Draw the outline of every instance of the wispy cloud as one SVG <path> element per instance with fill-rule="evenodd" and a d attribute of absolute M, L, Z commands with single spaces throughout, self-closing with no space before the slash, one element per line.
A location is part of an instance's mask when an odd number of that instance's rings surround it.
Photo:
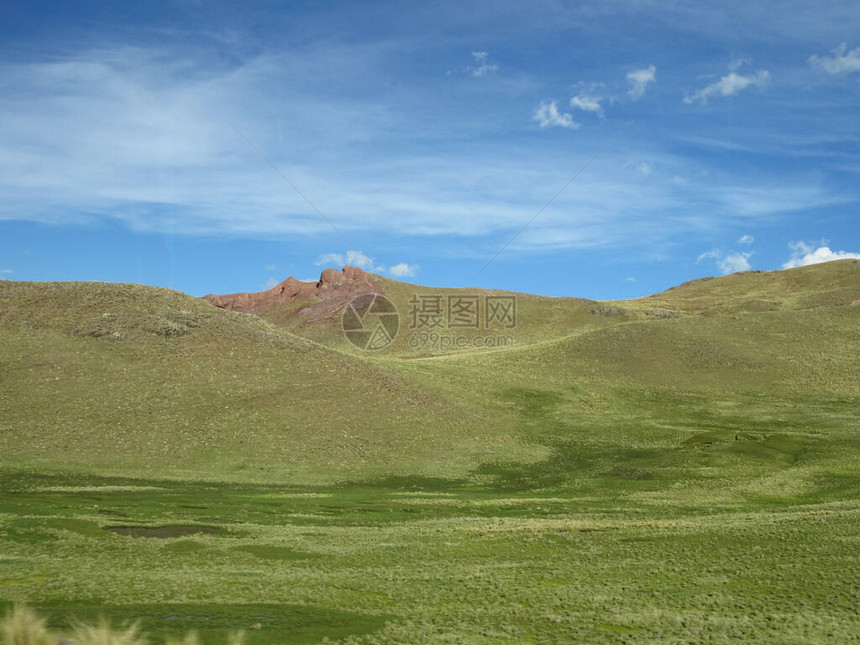
<path fill-rule="evenodd" d="M 395 136 L 398 141 L 412 142 L 416 124 L 400 94 L 385 95 L 387 83 L 366 91 L 381 63 L 379 52 L 362 48 L 283 53 L 249 60 L 227 69 L 196 62 L 174 52 L 125 48 L 108 51 L 91 51 L 38 63 L 5 63 L 0 68 L 4 84 L 0 105 L 0 219 L 60 222 L 115 220 L 135 231 L 307 241 L 332 232 L 228 125 L 234 121 L 310 199 L 352 239 L 375 239 L 352 232 L 409 238 L 445 236 L 458 254 L 484 252 L 482 237 L 512 233 L 572 176 L 573 153 L 583 155 L 605 143 L 584 137 L 576 151 L 555 144 L 549 136 L 517 148 L 522 154 L 501 156 L 497 133 L 483 140 L 471 130 L 429 129 L 421 134 L 427 146 L 378 147 L 366 144 Z M 730 168 L 697 167 L 704 162 L 660 152 L 659 143 L 608 150 L 569 194 L 562 195 L 511 248 L 528 251 L 645 244 L 761 216 L 775 217 L 798 210 L 845 201 L 845 192 L 822 184 L 816 174 L 777 181 L 737 174 Z M 554 100 L 535 110 L 535 126 L 573 129 L 580 126 Z M 372 266 L 341 253 L 328 263 Z M 509 106 L 511 119 L 520 118 L 530 102 Z M 323 75 L 330 73 L 341 88 L 333 98 Z M 366 251 L 385 253 L 368 241 Z M 618 173 L 631 158 L 630 172 Z M 432 101 L 432 95 L 421 93 L 421 102 Z"/>
<path fill-rule="evenodd" d="M 573 129 L 577 129 L 581 126 L 573 120 L 571 113 L 559 113 L 557 102 L 554 100 L 548 103 L 542 102 L 538 108 L 534 111 L 533 120 L 538 122 L 541 128 L 553 127 L 554 126 Z"/>
<path fill-rule="evenodd" d="M 860 72 L 860 47 L 854 49 L 846 52 L 847 48 L 847 44 L 843 42 L 839 46 L 832 50 L 832 56 L 823 56 L 813 55 L 809 57 L 808 62 L 812 66 L 822 70 L 827 73 L 833 75 Z"/>
<path fill-rule="evenodd" d="M 372 259 L 363 253 L 353 250 L 348 250 L 345 254 L 337 253 L 328 253 L 320 256 L 314 263 L 317 266 L 329 265 L 343 266 L 348 265 L 371 270 L 381 270 L 381 267 L 377 267 Z"/>
<path fill-rule="evenodd" d="M 752 59 L 748 57 L 738 57 L 733 60 L 729 65 L 729 71 L 732 72 L 736 71 L 745 65 L 749 65 L 752 64 Z"/>
<path fill-rule="evenodd" d="M 602 104 L 603 98 L 595 93 L 599 86 L 598 84 L 588 86 L 584 86 L 578 95 L 570 99 L 570 106 L 586 112 L 590 112 L 596 114 L 603 119 L 604 111 Z"/>
<path fill-rule="evenodd" d="M 649 83 L 656 82 L 656 66 L 652 64 L 646 68 L 634 70 L 627 74 L 628 90 L 628 95 L 634 100 L 640 99 L 644 94 Z"/>
<path fill-rule="evenodd" d="M 0 274 L 11 274 L 15 272 L 11 269 L 0 269 Z"/>
<path fill-rule="evenodd" d="M 475 65 L 469 68 L 469 72 L 472 76 L 477 77 L 485 76 L 486 74 L 498 71 L 499 67 L 498 63 L 490 61 L 488 52 L 484 51 L 474 51 L 472 54 L 475 64 Z"/>
<path fill-rule="evenodd" d="M 694 93 L 684 98 L 684 103 L 690 104 L 696 101 L 706 104 L 710 98 L 730 96 L 750 87 L 763 86 L 770 80 L 770 72 L 766 70 L 760 70 L 752 74 L 744 75 L 732 70 L 717 81 Z M 735 61 L 738 66 L 749 63 L 746 59 Z"/>
<path fill-rule="evenodd" d="M 710 251 L 704 252 L 698 256 L 696 262 L 697 264 L 705 260 L 712 259 L 719 259 L 722 255 L 722 251 L 715 249 Z"/>
<path fill-rule="evenodd" d="M 722 193 L 718 198 L 719 202 L 730 209 L 737 215 L 751 217 L 782 212 L 786 213 L 845 202 L 848 198 L 843 195 L 830 193 L 820 186 L 814 188 L 808 185 L 779 186 L 775 181 L 771 186 L 725 186 L 721 188 Z"/>
<path fill-rule="evenodd" d="M 750 245 L 754 242 L 754 238 L 752 235 L 748 234 L 744 234 L 744 235 L 740 237 L 737 241 L 738 244 Z"/>
<path fill-rule="evenodd" d="M 795 243 L 790 243 L 789 247 L 792 251 L 792 256 L 787 262 L 783 264 L 783 268 L 792 268 L 845 259 L 860 259 L 860 253 L 847 252 L 841 251 L 834 251 L 824 244 L 815 249 L 814 245 L 803 242 L 797 242 Z"/>

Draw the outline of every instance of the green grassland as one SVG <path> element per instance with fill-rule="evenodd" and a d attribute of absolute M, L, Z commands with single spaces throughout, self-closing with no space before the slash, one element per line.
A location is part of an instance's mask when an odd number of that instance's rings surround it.
<path fill-rule="evenodd" d="M 245 629 L 248 643 L 857 642 L 860 638 L 860 360 L 860 261 L 842 261 L 779 272 L 748 273 L 697 281 L 640 300 L 609 302 L 518 295 L 513 348 L 448 351 L 410 348 L 405 325 L 392 345 L 376 353 L 361 352 L 344 340 L 338 322 L 305 325 L 298 302 L 271 310 L 262 319 L 219 309 L 178 292 L 134 285 L 0 282 L 0 603 L 26 602 L 46 616 L 55 630 L 104 615 L 118 624 L 137 619 L 154 641 L 195 629 L 205 643 L 224 643 L 229 633 Z M 384 293 L 405 313 L 410 295 L 433 290 L 382 279 Z"/>

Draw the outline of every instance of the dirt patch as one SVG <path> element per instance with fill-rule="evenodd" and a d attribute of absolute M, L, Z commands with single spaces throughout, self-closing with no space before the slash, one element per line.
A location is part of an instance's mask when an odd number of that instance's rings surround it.
<path fill-rule="evenodd" d="M 96 512 L 100 515 L 114 516 L 121 517 L 127 517 L 127 514 L 122 512 L 110 509 L 100 509 Z"/>

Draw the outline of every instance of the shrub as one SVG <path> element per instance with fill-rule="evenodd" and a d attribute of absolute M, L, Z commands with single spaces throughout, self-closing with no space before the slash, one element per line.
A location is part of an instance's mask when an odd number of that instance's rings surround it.
<path fill-rule="evenodd" d="M 590 314 L 607 317 L 614 317 L 632 315 L 632 312 L 624 308 L 614 305 L 608 305 L 600 304 L 590 309 Z"/>
<path fill-rule="evenodd" d="M 173 320 L 160 316 L 152 316 L 147 321 L 146 326 L 146 330 L 159 336 L 170 337 L 175 337 L 188 334 L 190 331 L 186 326 Z"/>

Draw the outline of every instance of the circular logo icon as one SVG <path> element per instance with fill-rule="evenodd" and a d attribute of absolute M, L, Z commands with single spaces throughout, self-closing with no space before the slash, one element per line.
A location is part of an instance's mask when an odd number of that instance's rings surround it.
<path fill-rule="evenodd" d="M 347 339 L 358 348 L 371 351 L 381 349 L 389 345 L 393 341 L 399 330 L 399 315 L 393 303 L 387 298 L 379 294 L 369 293 L 354 298 L 347 306 L 342 317 L 342 328 Z"/>

